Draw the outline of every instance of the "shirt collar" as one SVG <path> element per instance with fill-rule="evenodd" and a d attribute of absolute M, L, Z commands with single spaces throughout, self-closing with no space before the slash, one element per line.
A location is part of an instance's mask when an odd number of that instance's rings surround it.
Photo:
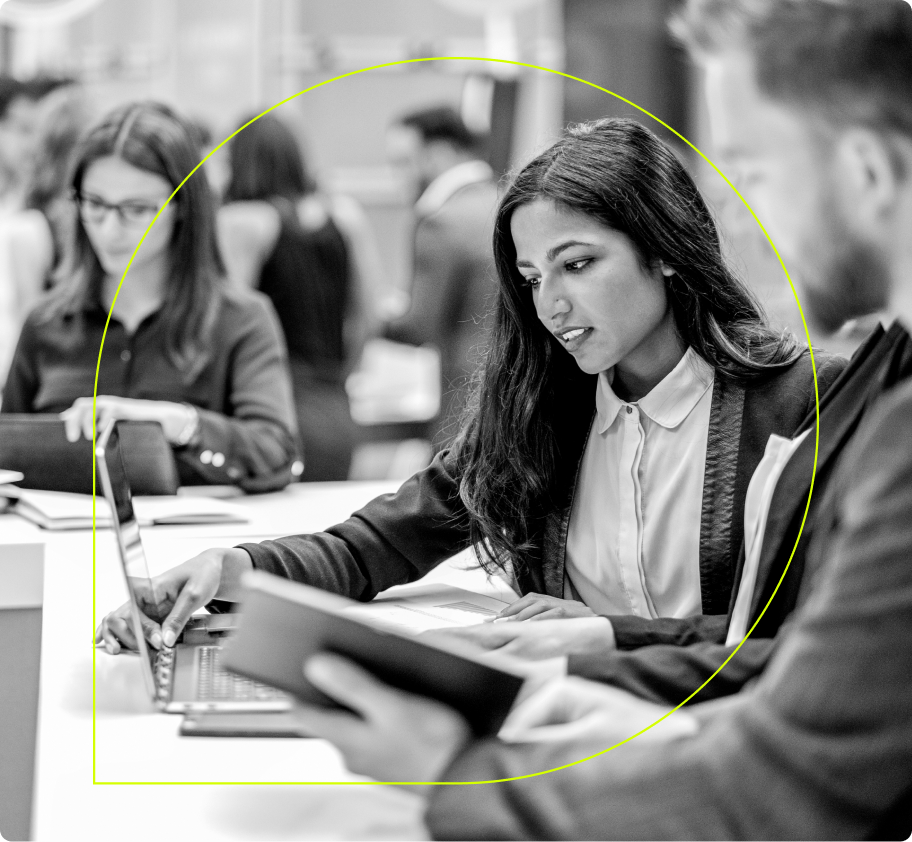
<path fill-rule="evenodd" d="M 669 374 L 636 404 L 643 413 L 660 426 L 670 429 L 680 426 L 714 382 L 714 370 L 692 348 L 688 348 L 681 360 Z M 616 396 L 611 385 L 614 369 L 599 373 L 596 397 L 596 405 L 599 433 L 605 433 L 623 407 L 630 405 Z"/>
<path fill-rule="evenodd" d="M 488 164 L 480 160 L 471 160 L 459 164 L 445 171 L 429 184 L 415 204 L 415 210 L 418 216 L 424 217 L 429 216 L 437 211 L 457 192 L 464 187 L 473 184 L 491 180 L 494 172 Z"/>

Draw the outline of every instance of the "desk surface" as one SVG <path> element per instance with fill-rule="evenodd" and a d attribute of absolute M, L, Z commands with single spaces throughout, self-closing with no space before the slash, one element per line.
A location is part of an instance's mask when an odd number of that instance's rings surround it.
<path fill-rule="evenodd" d="M 38 750 L 33 833 L 37 839 L 150 840 L 164 837 L 203 839 L 415 839 L 425 837 L 417 798 L 395 787 L 314 785 L 310 786 L 139 785 L 135 782 L 232 782 L 359 781 L 343 767 L 339 755 L 327 742 L 312 740 L 180 738 L 177 732 L 182 717 L 155 712 L 144 690 L 137 659 L 93 650 L 94 623 L 127 597 L 110 529 L 96 534 L 93 620 L 93 564 L 91 531 L 44 532 L 11 515 L 0 515 L 0 544 L 33 541 L 45 542 L 45 579 Z M 242 499 L 252 522 L 222 526 L 155 527 L 142 531 L 147 557 L 153 575 L 208 547 L 316 530 L 337 522 L 372 497 L 395 488 L 391 483 L 299 484 L 281 493 Z M 510 590 L 504 583 L 490 582 L 480 570 L 467 570 L 468 557 L 459 556 L 431 573 L 424 581 L 442 581 L 509 599 Z M 95 710 L 93 747 L 92 684 L 93 653 L 95 657 Z"/>

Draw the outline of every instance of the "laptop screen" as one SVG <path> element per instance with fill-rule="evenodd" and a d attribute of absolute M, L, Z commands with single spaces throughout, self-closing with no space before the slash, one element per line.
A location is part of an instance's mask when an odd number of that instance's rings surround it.
<path fill-rule="evenodd" d="M 96 450 L 97 467 L 105 497 L 113 513 L 113 525 L 132 609 L 134 634 L 137 639 L 140 656 L 144 664 L 143 671 L 145 680 L 153 698 L 157 698 L 157 694 L 152 665 L 153 652 L 147 646 L 142 634 L 138 612 L 142 611 L 149 616 L 154 616 L 154 591 L 142 544 L 139 527 L 133 508 L 131 491 L 124 464 L 117 422 L 111 422 L 105 429 L 97 443 Z"/>

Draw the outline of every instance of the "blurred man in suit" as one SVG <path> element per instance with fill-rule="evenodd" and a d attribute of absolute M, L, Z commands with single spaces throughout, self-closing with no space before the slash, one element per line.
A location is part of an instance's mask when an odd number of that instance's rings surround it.
<path fill-rule="evenodd" d="M 441 446 L 453 431 L 466 394 L 466 386 L 482 354 L 484 341 L 483 320 L 494 288 L 491 243 L 497 191 L 491 167 L 476 155 L 476 139 L 455 111 L 448 107 L 435 107 L 405 115 L 389 129 L 387 143 L 390 161 L 401 169 L 419 197 L 416 203 L 411 302 L 408 312 L 388 325 L 384 335 L 392 340 L 415 345 L 431 344 L 439 350 L 441 358 L 441 410 L 431 433 L 434 445 Z"/>
<path fill-rule="evenodd" d="M 779 635 L 771 658 L 756 682 L 729 698 L 692 705 L 617 750 L 577 763 L 630 737 L 669 710 L 621 691 L 576 679 L 553 685 L 515 711 L 511 728 L 517 743 L 470 739 L 465 722 L 444 706 L 387 688 L 344 661 L 324 657 L 307 664 L 308 674 L 326 690 L 363 715 L 356 729 L 347 714 L 310 712 L 307 725 L 337 742 L 353 767 L 385 780 L 466 782 L 525 777 L 496 785 L 439 787 L 430 792 L 428 824 L 438 838 L 907 838 L 912 788 L 912 554 L 912 378 L 897 372 L 902 353 L 891 367 L 892 387 L 876 392 L 848 426 L 853 438 L 835 461 L 807 549 L 797 609 Z M 689 0 L 678 27 L 705 68 L 713 139 L 801 287 L 804 307 L 829 327 L 877 309 L 892 313 L 907 330 L 912 324 L 912 9 L 903 0 Z M 756 590 L 744 588 L 731 621 L 746 629 L 757 601 Z M 905 342 L 900 328 L 893 328 L 891 343 Z"/>

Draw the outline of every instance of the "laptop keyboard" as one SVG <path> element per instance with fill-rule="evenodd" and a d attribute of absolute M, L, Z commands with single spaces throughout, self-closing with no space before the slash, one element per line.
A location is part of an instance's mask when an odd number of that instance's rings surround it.
<path fill-rule="evenodd" d="M 221 650 L 219 646 L 200 646 L 196 648 L 198 672 L 197 691 L 197 701 L 265 701 L 282 699 L 285 695 L 282 691 L 267 685 L 227 671 L 220 666 Z"/>

